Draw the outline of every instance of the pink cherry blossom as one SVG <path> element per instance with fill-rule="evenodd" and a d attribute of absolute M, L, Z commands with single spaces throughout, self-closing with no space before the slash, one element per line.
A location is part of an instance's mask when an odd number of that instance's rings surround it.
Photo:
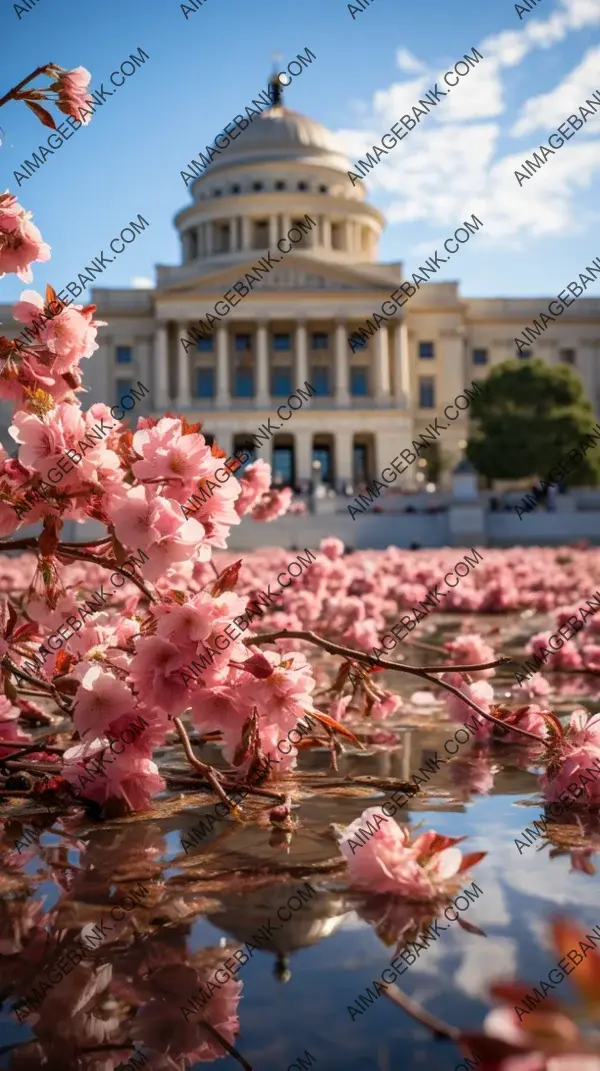
<path fill-rule="evenodd" d="M 90 121 L 91 115 L 81 116 L 81 109 L 89 111 L 94 103 L 93 99 L 87 91 L 91 80 L 91 74 L 85 67 L 79 67 L 72 70 L 65 71 L 58 75 L 51 87 L 58 93 L 58 107 L 61 112 L 78 120 L 85 126 Z"/>
<path fill-rule="evenodd" d="M 384 816 L 377 807 L 368 809 L 344 830 L 340 843 L 341 851 L 348 863 L 351 883 L 374 893 L 389 893 L 403 896 L 411 900 L 431 900 L 446 894 L 456 886 L 454 880 L 463 867 L 463 857 L 453 838 L 447 838 L 433 832 L 424 833 L 411 842 L 408 831 Z"/>
<path fill-rule="evenodd" d="M 60 302 L 55 302 L 53 306 L 47 307 L 41 296 L 36 291 L 24 291 L 19 301 L 13 307 L 13 315 L 15 319 L 31 328 L 35 337 L 28 344 L 40 358 L 46 353 L 50 356 L 52 373 L 62 373 L 73 370 L 77 363 L 82 357 L 89 358 L 97 351 L 98 347 L 96 340 L 97 328 L 105 325 L 103 321 L 93 320 L 95 305 L 84 306 L 72 304 L 59 310 Z M 43 366 L 39 365 L 38 372 L 43 375 Z"/>
<path fill-rule="evenodd" d="M 33 262 L 47 262 L 50 258 L 50 246 L 43 241 L 39 230 L 31 221 L 32 213 L 26 212 L 13 195 L 7 191 L 0 195 L 0 279 L 8 272 L 16 273 L 23 282 L 32 282 L 33 276 L 30 266 Z"/>

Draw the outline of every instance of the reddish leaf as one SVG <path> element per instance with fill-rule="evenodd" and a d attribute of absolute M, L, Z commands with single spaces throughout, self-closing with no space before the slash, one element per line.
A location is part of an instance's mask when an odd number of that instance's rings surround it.
<path fill-rule="evenodd" d="M 577 965 L 577 970 L 573 972 L 572 982 L 584 999 L 589 1002 L 597 1005 L 600 999 L 600 954 L 593 949 L 586 953 L 582 962 Z M 584 955 L 584 950 L 580 948 L 580 942 L 585 940 L 585 932 L 577 924 L 566 918 L 558 918 L 552 922 L 552 933 L 555 946 L 560 953 L 560 959 L 566 958 L 569 952 L 574 951 L 580 955 Z"/>
<path fill-rule="evenodd" d="M 172 588 L 169 592 L 170 597 L 179 605 L 185 604 L 187 598 L 185 593 L 181 591 Z"/>
<path fill-rule="evenodd" d="M 249 658 L 242 663 L 232 661 L 231 664 L 250 672 L 256 679 L 266 679 L 274 673 L 274 668 L 271 664 L 261 652 L 257 651 Z"/>
<path fill-rule="evenodd" d="M 50 284 L 47 284 L 45 290 L 45 302 L 47 308 L 57 301 L 57 295 L 53 288 Z"/>
<path fill-rule="evenodd" d="M 56 125 L 52 116 L 45 108 L 33 101 L 27 100 L 25 103 L 34 113 L 42 123 L 43 125 L 56 131 Z"/>
<path fill-rule="evenodd" d="M 67 674 L 70 664 L 74 661 L 68 652 L 62 650 L 58 652 L 56 659 L 56 669 L 59 675 Z"/>
<path fill-rule="evenodd" d="M 480 852 L 476 852 L 465 855 L 457 872 L 460 873 L 475 865 L 485 857 L 488 853 L 484 851 Z"/>
<path fill-rule="evenodd" d="M 213 585 L 211 591 L 211 595 L 216 598 L 225 592 L 234 590 L 237 583 L 240 570 L 244 559 L 240 559 L 225 569 L 221 573 Z"/>
<path fill-rule="evenodd" d="M 485 932 L 475 925 L 467 922 L 459 917 L 457 920 L 459 925 L 468 932 L 485 937 L 488 935 Z"/>
<path fill-rule="evenodd" d="M 359 748 L 364 751 L 363 746 L 356 736 L 337 721 L 329 716 L 319 711 L 311 710 L 313 711 L 303 711 L 307 716 L 316 718 L 322 724 L 350 740 Z"/>
<path fill-rule="evenodd" d="M 490 995 L 501 1003 L 505 1004 L 514 1005 L 520 1003 L 530 992 L 531 986 L 527 984 L 516 981 L 515 982 L 497 983 L 490 986 Z"/>
<path fill-rule="evenodd" d="M 181 416 L 181 433 L 184 435 L 195 434 L 201 431 L 202 427 L 202 422 L 188 423 L 185 417 Z M 166 414 L 177 418 L 178 418 L 176 414 Z"/>
<path fill-rule="evenodd" d="M 15 609 L 13 605 L 9 601 L 8 606 L 8 618 L 6 630 L 5 634 L 5 638 L 8 639 L 12 635 L 14 627 L 18 619 L 18 616 Z"/>
<path fill-rule="evenodd" d="M 561 739 L 564 737 L 564 730 L 562 725 L 556 716 L 552 712 L 546 711 L 541 711 L 540 713 L 545 722 L 549 725 L 550 728 L 554 730 L 558 738 Z"/>
<path fill-rule="evenodd" d="M 444 850 L 449 847 L 452 847 L 466 839 L 466 835 L 458 837 L 453 837 L 435 833 L 433 838 L 430 843 L 428 849 L 428 853 L 437 853 Z"/>
<path fill-rule="evenodd" d="M 216 441 L 213 441 L 211 448 L 211 456 L 218 458 L 222 458 L 227 457 L 227 453 L 222 448 L 217 445 Z"/>

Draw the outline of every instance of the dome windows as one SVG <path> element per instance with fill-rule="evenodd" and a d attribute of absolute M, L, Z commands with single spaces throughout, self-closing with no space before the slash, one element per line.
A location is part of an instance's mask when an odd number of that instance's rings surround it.
<path fill-rule="evenodd" d="M 261 182 L 255 182 L 252 184 L 252 188 L 254 192 L 259 192 L 263 190 L 263 183 Z"/>
<path fill-rule="evenodd" d="M 305 191 L 308 189 L 308 185 L 306 182 L 302 181 L 297 183 L 297 189 L 300 191 Z"/>
<path fill-rule="evenodd" d="M 283 181 L 279 181 L 275 182 L 275 190 L 280 191 L 284 191 L 286 188 L 286 183 Z"/>

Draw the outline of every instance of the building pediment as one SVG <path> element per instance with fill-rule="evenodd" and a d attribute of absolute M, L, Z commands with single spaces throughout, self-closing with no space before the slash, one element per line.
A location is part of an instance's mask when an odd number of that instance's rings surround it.
<path fill-rule="evenodd" d="M 245 279 L 246 273 L 254 278 L 256 288 L 263 292 L 271 290 L 282 291 L 354 291 L 358 292 L 388 290 L 390 286 L 398 285 L 399 280 L 394 272 L 379 271 L 376 276 L 371 270 L 330 264 L 307 256 L 299 257 L 297 253 L 293 259 L 282 256 L 279 264 L 273 262 L 268 274 L 256 272 L 254 268 L 262 263 L 256 254 L 246 262 L 217 271 L 177 280 L 173 279 L 161 287 L 158 292 L 189 296 L 203 294 L 223 294 L 232 288 L 235 283 L 240 282 L 249 285 Z M 271 254 L 272 261 L 281 254 Z"/>

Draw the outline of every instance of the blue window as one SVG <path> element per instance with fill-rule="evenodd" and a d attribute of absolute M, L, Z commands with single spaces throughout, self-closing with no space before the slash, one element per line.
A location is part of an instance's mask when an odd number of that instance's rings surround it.
<path fill-rule="evenodd" d="M 128 364 L 132 362 L 132 347 L 128 346 L 116 346 L 116 363 L 121 364 Z"/>
<path fill-rule="evenodd" d="M 115 383 L 115 405 L 120 404 L 120 401 L 123 396 L 131 391 L 133 384 L 132 380 L 117 379 Z"/>
<path fill-rule="evenodd" d="M 517 356 L 522 359 L 526 359 L 532 357 L 533 353 L 532 349 L 523 349 L 518 352 Z"/>
<path fill-rule="evenodd" d="M 419 342 L 419 359 L 435 359 L 435 347 L 433 342 L 425 341 L 427 342 Z"/>
<path fill-rule="evenodd" d="M 367 367 L 357 366 L 350 366 L 350 392 L 353 397 L 367 397 L 369 393 L 368 372 Z"/>
<path fill-rule="evenodd" d="M 473 349 L 473 364 L 478 365 L 484 365 L 488 363 L 488 353 L 487 349 Z"/>
<path fill-rule="evenodd" d="M 197 350 L 201 352 L 213 352 L 213 339 L 210 337 L 203 337 L 198 339 L 197 344 Z"/>
<path fill-rule="evenodd" d="M 254 378 L 253 369 L 240 367 L 235 371 L 235 396 L 239 398 L 252 398 L 254 395 Z"/>
<path fill-rule="evenodd" d="M 196 396 L 199 398 L 209 399 L 214 397 L 215 389 L 214 370 L 210 368 L 198 368 L 196 371 Z"/>
<path fill-rule="evenodd" d="M 361 338 L 357 335 L 352 335 L 352 341 L 354 345 L 354 351 L 358 349 L 366 348 L 367 343 L 365 339 Z"/>
<path fill-rule="evenodd" d="M 275 397 L 288 397 L 292 392 L 292 385 L 291 368 L 287 367 L 274 367 L 272 371 L 272 395 Z"/>
<path fill-rule="evenodd" d="M 332 475 L 331 454 L 331 450 L 329 446 L 314 446 L 312 451 L 313 455 L 313 461 L 319 461 L 321 465 L 321 478 L 324 483 L 331 483 Z"/>
<path fill-rule="evenodd" d="M 312 384 L 314 386 L 317 396 L 327 396 L 331 394 L 330 385 L 330 370 L 328 366 L 313 366 L 311 374 Z"/>
<path fill-rule="evenodd" d="M 435 381 L 433 377 L 419 377 L 419 408 L 426 409 L 435 408 Z"/>
<path fill-rule="evenodd" d="M 313 332 L 311 335 L 311 348 L 314 350 L 323 350 L 328 348 L 329 335 L 324 332 Z"/>
<path fill-rule="evenodd" d="M 293 484 L 294 480 L 294 454 L 293 447 L 288 447 L 274 446 L 272 454 L 272 462 L 274 481 L 280 485 L 289 486 Z"/>
<path fill-rule="evenodd" d="M 273 337 L 273 348 L 277 351 L 287 351 L 291 350 L 290 333 L 276 333 Z"/>
<path fill-rule="evenodd" d="M 235 352 L 250 352 L 252 347 L 251 344 L 252 342 L 250 334 L 235 334 Z"/>

